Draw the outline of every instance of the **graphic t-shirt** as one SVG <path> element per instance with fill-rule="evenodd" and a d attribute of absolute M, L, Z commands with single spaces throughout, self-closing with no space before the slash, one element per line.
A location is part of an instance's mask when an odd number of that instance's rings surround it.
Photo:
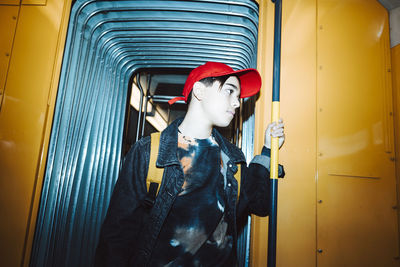
<path fill-rule="evenodd" d="M 152 255 L 150 266 L 223 266 L 232 255 L 233 237 L 226 219 L 225 212 L 226 195 L 224 189 L 224 178 L 222 174 L 223 169 L 220 148 L 212 136 L 206 139 L 195 139 L 184 136 L 179 132 L 178 137 L 178 155 L 184 174 L 183 190 L 177 197 L 164 223 Z"/>

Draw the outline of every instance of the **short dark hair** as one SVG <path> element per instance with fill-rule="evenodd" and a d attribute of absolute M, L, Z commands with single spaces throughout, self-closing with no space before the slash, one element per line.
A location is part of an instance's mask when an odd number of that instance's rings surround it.
<path fill-rule="evenodd" d="M 219 89 L 221 89 L 224 84 L 229 77 L 234 76 L 238 78 L 238 79 L 240 78 L 235 75 L 230 74 L 230 75 L 221 76 L 215 77 L 207 77 L 200 80 L 198 81 L 204 84 L 206 86 L 212 86 L 215 82 L 219 82 Z M 188 94 L 187 104 L 189 104 L 192 98 L 193 89 L 189 95 Z"/>

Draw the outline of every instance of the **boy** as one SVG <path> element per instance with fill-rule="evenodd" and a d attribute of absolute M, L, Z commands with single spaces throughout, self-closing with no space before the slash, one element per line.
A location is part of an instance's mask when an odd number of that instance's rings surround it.
<path fill-rule="evenodd" d="M 129 152 L 114 191 L 102 229 L 96 255 L 96 265 L 101 266 L 236 266 L 237 220 L 251 213 L 261 216 L 268 216 L 269 198 L 269 158 L 270 136 L 279 137 L 280 147 L 284 140 L 282 121 L 268 126 L 262 155 L 256 156 L 248 167 L 242 152 L 218 133 L 213 126 L 224 127 L 228 126 L 240 104 L 239 98 L 252 96 L 261 89 L 261 77 L 255 69 L 248 69 L 235 71 L 225 64 L 213 62 L 208 62 L 193 70 L 188 77 L 183 90 L 183 96 L 171 100 L 170 104 L 181 99 L 190 104 L 184 118 L 176 120 L 162 132 L 156 166 L 164 168 L 164 175 L 160 190 L 154 202 L 150 206 L 147 200 L 146 178 L 149 164 L 150 138 L 146 137 L 138 141 Z M 238 199 L 238 184 L 233 175 L 239 170 L 237 164 L 241 164 L 241 181 L 240 194 Z"/>

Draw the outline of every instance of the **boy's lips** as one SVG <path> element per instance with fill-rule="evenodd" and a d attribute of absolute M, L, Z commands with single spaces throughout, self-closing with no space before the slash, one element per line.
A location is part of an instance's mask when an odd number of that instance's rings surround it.
<path fill-rule="evenodd" d="M 226 111 L 233 117 L 235 114 L 235 112 L 231 111 Z"/>

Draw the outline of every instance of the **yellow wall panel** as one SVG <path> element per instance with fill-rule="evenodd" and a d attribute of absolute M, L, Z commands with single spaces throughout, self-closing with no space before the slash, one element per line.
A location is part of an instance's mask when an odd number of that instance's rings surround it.
<path fill-rule="evenodd" d="M 0 5 L 20 5 L 20 1 L 22 0 L 0 0 Z"/>
<path fill-rule="evenodd" d="M 321 267 L 328 266 L 398 266 L 398 245 L 397 214 L 393 208 L 396 204 L 396 187 L 394 162 L 390 159 L 394 157 L 391 82 L 390 72 L 388 19 L 386 10 L 376 1 L 355 0 L 345 1 L 319 0 L 318 4 L 317 63 L 317 123 L 318 155 L 317 163 L 318 169 L 317 196 L 322 202 L 318 204 L 317 215 L 317 248 L 323 250 L 318 255 L 317 265 Z"/>
<path fill-rule="evenodd" d="M 46 5 L 47 0 L 22 0 L 22 5 Z"/>
<path fill-rule="evenodd" d="M 19 7 L 19 6 L 5 6 L 0 5 L 0 37 L 1 35 L 0 42 L 0 108 L 1 110 L 2 97 L 3 97 L 6 80 L 6 76 L 8 71 L 9 63 L 11 55 L 13 40 L 14 42 L 15 27 L 16 29 Z"/>
<path fill-rule="evenodd" d="M 7 80 L 3 104 L 0 115 L 0 218 L 7 218 L 0 221 L 0 257 L 2 266 L 16 266 L 28 264 L 36 216 L 37 206 L 42 180 L 44 164 L 54 102 L 61 62 L 70 5 L 70 1 L 54 0 L 49 0 L 46 6 L 21 6 Z M 22 257 L 26 253 L 25 261 Z"/>
<path fill-rule="evenodd" d="M 393 85 L 393 96 L 394 112 L 395 142 L 395 149 L 396 153 L 395 160 L 396 165 L 397 187 L 398 201 L 400 201 L 400 118 L 399 114 L 400 110 L 400 44 L 391 49 L 391 58 Z M 397 208 L 398 214 L 398 218 L 400 215 L 400 208 Z M 400 207 L 400 203 L 398 203 L 396 207 Z"/>
<path fill-rule="evenodd" d="M 396 204 L 396 190 L 394 166 L 394 140 L 393 131 L 392 96 L 387 11 L 376 1 L 353 0 L 349 1 L 283 1 L 282 69 L 281 74 L 281 116 L 285 119 L 286 143 L 280 153 L 280 162 L 285 165 L 286 177 L 279 181 L 277 266 L 398 266 L 398 237 L 396 212 L 393 208 Z M 263 87 L 256 105 L 256 129 L 255 148 L 260 149 L 263 143 L 263 132 L 270 119 L 270 110 L 272 78 L 273 25 L 274 5 L 268 1 L 261 1 L 258 67 L 263 77 Z M 267 219 L 253 217 L 251 253 L 251 266 L 266 266 L 267 256 Z"/>
<path fill-rule="evenodd" d="M 282 45 L 281 98 L 281 115 L 285 122 L 286 142 L 280 152 L 280 163 L 285 166 L 286 177 L 278 182 L 278 205 L 277 266 L 289 267 L 294 266 L 301 266 L 310 267 L 315 266 L 316 227 L 315 222 L 316 214 L 315 165 L 316 143 L 316 119 L 315 115 L 316 105 L 316 0 L 298 0 L 294 1 L 283 1 Z M 267 124 L 271 121 L 272 77 L 274 19 L 274 4 L 270 1 L 261 1 L 259 39 L 258 68 L 263 78 L 263 87 L 256 105 L 255 153 L 259 153 L 264 141 L 264 131 Z M 252 266 L 267 266 L 267 251 L 268 229 L 267 218 L 261 218 L 253 217 L 251 256 Z"/>

